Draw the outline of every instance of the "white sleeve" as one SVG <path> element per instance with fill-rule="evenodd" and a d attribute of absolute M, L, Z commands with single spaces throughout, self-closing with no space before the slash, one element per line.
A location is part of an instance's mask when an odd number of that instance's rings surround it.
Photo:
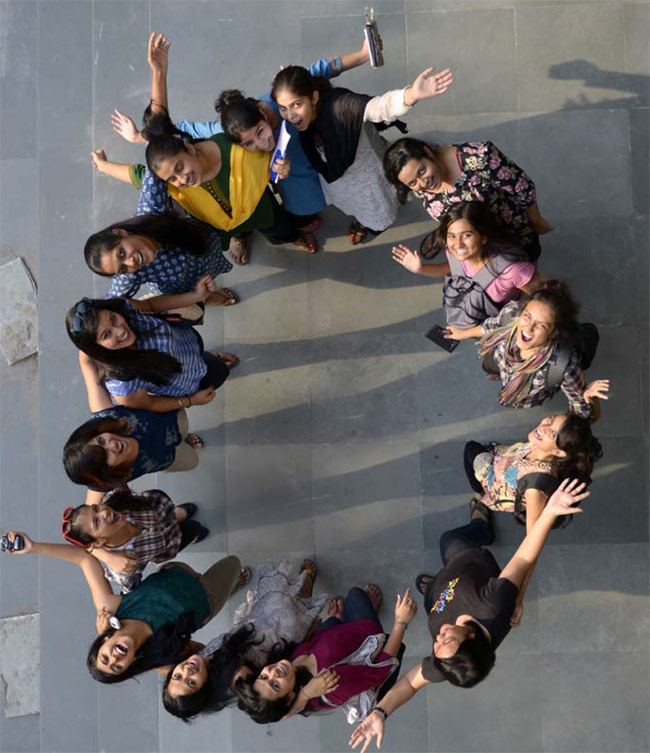
<path fill-rule="evenodd" d="M 380 96 L 373 97 L 368 103 L 364 112 L 364 121 L 379 122 L 390 122 L 408 113 L 411 107 L 404 103 L 404 98 L 406 89 L 392 90 Z"/>

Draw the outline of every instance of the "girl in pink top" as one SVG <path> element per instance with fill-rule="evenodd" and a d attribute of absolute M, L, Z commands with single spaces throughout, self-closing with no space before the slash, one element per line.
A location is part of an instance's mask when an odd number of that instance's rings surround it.
<path fill-rule="evenodd" d="M 331 600 L 328 610 L 329 617 L 312 637 L 297 646 L 281 645 L 269 658 L 269 664 L 258 673 L 252 672 L 236 681 L 234 687 L 241 708 L 255 721 L 262 724 L 272 723 L 294 715 L 345 706 L 349 723 L 365 717 L 372 709 L 380 686 L 392 675 L 396 679 L 399 663 L 397 659 L 405 630 L 418 610 L 408 588 L 403 596 L 397 596 L 393 629 L 387 639 L 377 616 L 382 594 L 378 586 L 370 583 L 365 590 L 353 587 L 344 600 L 339 597 Z"/>
<path fill-rule="evenodd" d="M 484 203 L 476 201 L 464 201 L 453 205 L 441 219 L 435 235 L 434 245 L 436 252 L 445 249 L 447 261 L 435 264 L 424 264 L 419 253 L 402 244 L 392 247 L 393 259 L 411 272 L 435 278 L 445 278 L 444 302 L 448 323 L 464 328 L 480 324 L 484 319 L 495 315 L 507 302 L 519 298 L 522 292 L 529 292 L 536 275 L 536 268 L 514 244 L 495 222 L 492 214 Z M 465 320 L 458 320 L 451 310 L 457 306 L 463 307 Z M 471 289 L 471 299 L 467 296 Z"/>

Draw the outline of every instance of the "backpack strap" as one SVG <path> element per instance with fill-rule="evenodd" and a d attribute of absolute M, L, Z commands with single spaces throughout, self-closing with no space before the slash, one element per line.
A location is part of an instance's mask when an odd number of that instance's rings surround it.
<path fill-rule="evenodd" d="M 561 339 L 558 343 L 552 356 L 549 362 L 549 368 L 546 375 L 546 386 L 551 392 L 555 392 L 560 386 L 574 347 L 569 339 Z"/>

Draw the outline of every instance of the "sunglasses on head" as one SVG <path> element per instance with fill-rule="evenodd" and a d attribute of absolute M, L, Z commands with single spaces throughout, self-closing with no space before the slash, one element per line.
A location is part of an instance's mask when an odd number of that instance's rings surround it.
<path fill-rule="evenodd" d="M 73 506 L 68 506 L 63 510 L 61 525 L 62 534 L 67 541 L 75 545 L 85 548 L 87 545 L 82 543 L 75 539 L 70 534 L 72 527 L 71 516 L 75 509 Z"/>
<path fill-rule="evenodd" d="M 88 298 L 84 298 L 75 306 L 75 313 L 72 319 L 70 327 L 71 331 L 76 334 L 82 331 L 84 327 L 84 321 L 85 317 L 93 308 L 92 302 Z"/>

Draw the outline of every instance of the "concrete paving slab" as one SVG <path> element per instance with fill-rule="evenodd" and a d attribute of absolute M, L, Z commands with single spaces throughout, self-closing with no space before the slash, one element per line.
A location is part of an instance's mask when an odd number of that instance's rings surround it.
<path fill-rule="evenodd" d="M 4 714 L 7 718 L 37 714 L 40 709 L 39 688 L 40 622 L 38 613 L 0 619 L 0 681 L 2 688 L 2 702 Z"/>
<path fill-rule="evenodd" d="M 38 295 L 35 281 L 23 259 L 18 258 L 0 266 L 0 345 L 6 360 L 11 365 L 38 352 Z"/>

